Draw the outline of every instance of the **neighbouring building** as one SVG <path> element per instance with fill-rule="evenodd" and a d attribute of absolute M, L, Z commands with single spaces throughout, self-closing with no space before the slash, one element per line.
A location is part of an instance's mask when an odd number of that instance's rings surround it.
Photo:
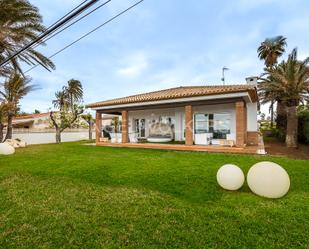
<path fill-rule="evenodd" d="M 48 112 L 46 113 L 32 114 L 20 116 L 15 117 L 13 120 L 12 125 L 13 123 L 13 128 L 18 129 L 18 128 L 31 129 L 43 129 L 50 128 L 50 117 Z"/>
<path fill-rule="evenodd" d="M 54 128 L 50 118 L 50 114 L 51 113 L 47 112 L 45 113 L 33 114 L 18 116 L 14 118 L 12 124 L 14 129 L 21 129 L 38 130 Z M 87 128 L 88 126 L 87 122 L 83 119 L 79 117 L 74 124 L 72 128 Z"/>

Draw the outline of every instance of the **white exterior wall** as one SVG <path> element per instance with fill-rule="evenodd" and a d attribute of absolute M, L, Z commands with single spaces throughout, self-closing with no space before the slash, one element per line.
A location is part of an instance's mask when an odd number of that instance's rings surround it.
<path fill-rule="evenodd" d="M 50 119 L 49 115 L 44 116 L 35 118 L 34 117 L 34 122 L 32 127 L 30 128 L 38 129 L 42 129 L 51 127 L 50 126 Z"/>
<path fill-rule="evenodd" d="M 247 131 L 258 131 L 257 111 L 257 102 L 253 103 L 247 103 Z"/>
<path fill-rule="evenodd" d="M 183 106 L 178 108 L 162 109 L 145 110 L 133 111 L 129 111 L 129 133 L 134 132 L 133 127 L 134 119 L 145 119 L 146 121 L 145 127 L 146 137 L 148 137 L 149 133 L 149 127 L 153 119 L 158 120 L 160 116 L 168 116 L 174 118 L 175 122 L 175 128 L 174 126 L 175 134 L 175 140 L 178 141 L 184 140 L 184 132 L 185 126 L 184 128 L 185 110 Z M 196 106 L 193 107 L 193 114 L 200 113 L 227 113 L 231 114 L 231 133 L 236 133 L 236 126 L 235 107 L 235 103 L 229 104 L 214 105 Z"/>
<path fill-rule="evenodd" d="M 55 143 L 56 141 L 54 132 L 32 132 L 30 133 L 17 133 L 12 135 L 13 139 L 20 139 L 26 141 L 27 144 L 42 144 Z M 88 131 L 83 131 L 85 132 L 64 132 L 61 134 L 61 138 L 62 142 L 78 141 L 83 140 L 88 140 L 89 136 Z M 93 132 L 92 137 L 95 138 L 95 132 Z"/>
<path fill-rule="evenodd" d="M 130 133 L 134 132 L 133 127 L 134 123 L 134 119 L 144 119 L 146 120 L 145 127 L 145 134 L 147 138 L 149 135 L 149 129 L 152 122 L 152 120 L 158 120 L 160 116 L 167 116 L 171 117 L 175 119 L 175 138 L 179 139 L 181 135 L 180 135 L 178 131 L 180 130 L 179 122 L 181 118 L 181 113 L 184 113 L 184 108 L 172 108 L 168 109 L 160 109 L 132 111 L 129 111 L 129 133 Z"/>

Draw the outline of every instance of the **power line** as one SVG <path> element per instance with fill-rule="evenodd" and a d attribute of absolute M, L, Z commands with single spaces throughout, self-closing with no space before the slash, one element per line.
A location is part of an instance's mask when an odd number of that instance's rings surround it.
<path fill-rule="evenodd" d="M 67 26 L 60 30 L 54 34 L 50 36 L 45 39 L 40 43 L 36 44 L 33 48 L 35 48 L 41 44 L 42 43 L 44 43 L 54 37 L 60 33 L 61 33 L 70 27 L 83 19 L 99 9 L 104 6 L 108 3 L 112 1 L 113 0 L 109 0 L 105 2 L 100 5 L 91 11 L 84 15 Z"/>
<path fill-rule="evenodd" d="M 78 8 L 88 1 L 89 0 L 85 0 L 79 4 L 66 14 L 62 17 L 60 18 L 55 22 L 49 26 L 48 27 L 42 34 L 48 30 L 50 29 L 61 21 L 69 15 Z M 42 44 L 43 43 L 45 42 L 43 41 L 39 42 L 38 44 L 36 44 L 34 48 Z"/>
<path fill-rule="evenodd" d="M 86 2 L 89 0 L 84 0 L 84 1 L 80 3 L 80 4 L 75 7 L 70 11 L 62 17 L 52 24 L 46 29 L 48 29 L 52 28 L 54 26 L 66 17 L 74 11 L 81 6 Z"/>
<path fill-rule="evenodd" d="M 126 9 L 116 15 L 100 25 L 90 31 L 84 35 L 74 41 L 66 46 L 59 50 L 55 53 L 48 57 L 49 58 L 51 58 L 57 55 L 73 45 L 78 42 L 92 33 L 96 31 L 110 22 L 127 12 L 144 1 L 145 0 L 140 0 Z M 41 64 L 36 64 L 36 65 L 32 67 L 23 73 L 26 73 L 32 70 Z"/>
<path fill-rule="evenodd" d="M 39 42 L 45 37 L 46 37 L 52 33 L 60 27 L 64 25 L 68 22 L 74 18 L 79 15 L 94 4 L 100 0 L 91 0 L 91 1 L 84 5 L 79 8 L 72 13 L 68 16 L 62 20 L 60 21 L 50 29 L 45 31 L 44 33 L 39 36 L 27 45 L 16 52 L 11 56 L 0 63 L 0 66 L 2 66 L 21 53 L 31 47 L 35 44 Z"/>

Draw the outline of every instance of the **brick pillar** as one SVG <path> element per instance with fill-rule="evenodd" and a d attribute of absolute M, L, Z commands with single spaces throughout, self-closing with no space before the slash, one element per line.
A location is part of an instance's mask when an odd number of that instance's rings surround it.
<path fill-rule="evenodd" d="M 96 111 L 96 143 L 97 145 L 100 141 L 100 138 L 102 134 L 102 114 L 100 112 Z"/>
<path fill-rule="evenodd" d="M 128 111 L 124 110 L 123 112 L 122 110 L 122 143 L 128 143 Z"/>
<path fill-rule="evenodd" d="M 246 132 L 247 134 L 246 127 L 246 110 L 245 103 L 242 101 L 237 101 L 236 104 L 236 145 L 238 147 L 244 147 L 246 142 Z"/>
<path fill-rule="evenodd" d="M 245 102 L 244 104 L 244 120 L 245 124 L 244 127 L 245 125 L 244 132 L 244 143 L 247 144 L 248 137 L 247 130 L 248 130 L 247 127 L 247 107 Z"/>
<path fill-rule="evenodd" d="M 185 131 L 185 144 L 188 145 L 193 145 L 193 109 L 191 105 L 187 105 L 186 107 L 185 105 L 185 126 L 186 124 Z"/>

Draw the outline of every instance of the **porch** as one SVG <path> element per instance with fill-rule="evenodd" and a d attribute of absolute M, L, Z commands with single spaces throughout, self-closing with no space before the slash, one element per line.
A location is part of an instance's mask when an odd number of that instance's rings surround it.
<path fill-rule="evenodd" d="M 247 116 L 247 103 L 242 99 L 233 99 L 197 102 L 193 102 L 189 104 L 183 104 L 179 103 L 171 105 L 157 106 L 145 106 L 137 108 L 126 108 L 126 110 L 105 109 L 97 110 L 96 115 L 96 145 L 101 146 L 137 148 L 146 148 L 172 150 L 187 151 L 196 151 L 221 152 L 255 154 L 259 150 L 256 126 L 254 131 L 248 131 Z M 107 114 L 119 115 L 121 118 L 121 129 L 115 129 L 119 132 L 112 132 L 109 138 L 103 138 L 102 115 Z M 171 140 L 175 142 L 167 143 Z M 249 105 L 249 109 L 253 107 Z M 256 124 L 256 120 L 252 122 Z"/>
<path fill-rule="evenodd" d="M 174 144 L 152 143 L 119 143 L 103 142 L 99 142 L 95 144 L 98 146 L 113 147 L 132 148 L 153 149 L 167 150 L 186 151 L 206 152 L 223 153 L 248 154 L 259 154 L 259 151 L 263 151 L 264 150 L 264 146 L 258 145 L 259 146 L 251 145 L 253 146 L 239 147 L 216 146 L 214 145 L 196 145 Z"/>

